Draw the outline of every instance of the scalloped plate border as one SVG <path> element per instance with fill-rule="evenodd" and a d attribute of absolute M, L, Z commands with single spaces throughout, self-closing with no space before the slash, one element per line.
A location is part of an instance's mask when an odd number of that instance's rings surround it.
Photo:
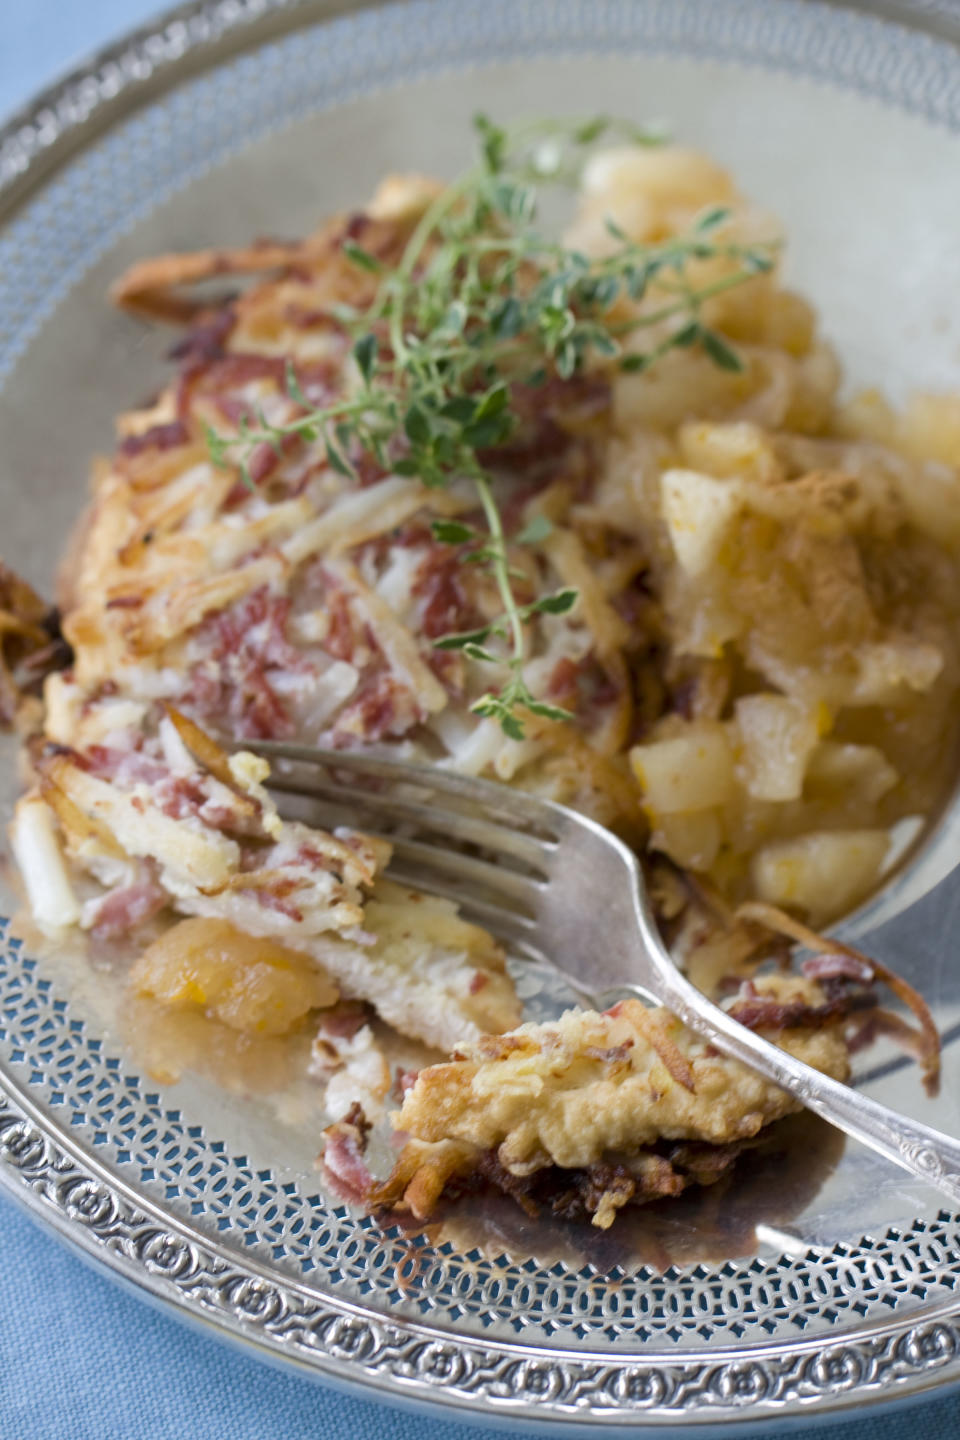
<path fill-rule="evenodd" d="M 0 1089 L 0 1185 L 81 1253 L 106 1265 L 120 1278 L 175 1308 L 183 1318 L 207 1323 L 265 1357 L 293 1362 L 304 1373 L 398 1402 L 444 1406 L 464 1418 L 550 1424 L 568 1430 L 610 1425 L 660 1424 L 729 1429 L 768 1424 L 774 1415 L 825 1419 L 843 1409 L 913 1397 L 960 1383 L 960 1301 L 949 1299 L 912 1316 L 821 1339 L 711 1350 L 709 1360 L 645 1351 L 643 1357 L 591 1357 L 560 1349 L 540 1350 L 499 1341 L 486 1345 L 421 1323 L 391 1321 L 331 1295 L 320 1299 L 306 1286 L 279 1283 L 250 1258 L 240 1269 L 230 1254 L 146 1200 L 96 1161 L 13 1084 L 9 1094 Z M 33 190 L 94 137 L 179 80 L 301 26 L 371 7 L 372 0 L 199 0 L 170 12 L 107 48 L 44 92 L 0 129 L 0 222 L 10 218 Z M 912 5 L 881 3 L 873 12 L 960 45 L 960 5 L 956 0 L 913 0 Z M 873 6 L 849 0 L 838 8 L 871 12 Z"/>
<path fill-rule="evenodd" d="M 278 1283 L 252 1262 L 239 1269 L 228 1254 L 133 1193 L 63 1138 L 46 1133 L 32 1108 L 0 1095 L 0 1155 L 4 1188 L 74 1247 L 111 1268 L 122 1279 L 177 1308 L 184 1319 L 210 1322 L 230 1337 L 349 1387 L 383 1392 L 383 1399 L 436 1403 L 438 1385 L 449 1408 L 473 1413 L 473 1418 L 530 1420 L 532 1405 L 550 1425 L 636 1424 L 637 1420 L 694 1423 L 757 1419 L 815 1409 L 819 1418 L 850 1402 L 862 1408 L 867 1397 L 893 1400 L 892 1390 L 913 1395 L 957 1380 L 960 1369 L 960 1316 L 955 1302 L 947 1302 L 910 1321 L 869 1327 L 853 1337 L 711 1351 L 710 1361 L 657 1354 L 596 1360 L 563 1349 L 532 1354 L 529 1347 L 502 1342 L 486 1345 L 411 1322 L 394 1323 L 330 1296 L 320 1301 L 305 1287 Z"/>

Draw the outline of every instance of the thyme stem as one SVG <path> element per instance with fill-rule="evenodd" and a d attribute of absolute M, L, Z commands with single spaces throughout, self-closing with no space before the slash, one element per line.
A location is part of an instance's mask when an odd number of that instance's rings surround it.
<path fill-rule="evenodd" d="M 484 514 L 488 529 L 491 571 L 495 579 L 509 627 L 512 641 L 511 665 L 519 666 L 525 658 L 525 642 L 523 622 L 512 588 L 502 519 L 486 476 L 479 472 L 472 477 Z"/>
<path fill-rule="evenodd" d="M 478 116 L 480 160 L 431 200 L 411 230 L 398 264 L 381 274 L 369 306 L 341 313 L 362 381 L 361 393 L 313 406 L 301 392 L 293 366 L 288 366 L 287 393 L 303 412 L 290 421 L 253 428 L 245 419 L 234 436 L 207 432 L 214 461 L 229 465 L 239 447 L 241 475 L 253 489 L 248 461 L 255 446 L 266 442 L 279 452 L 290 435 L 324 443 L 328 465 L 346 475 L 353 474 L 351 453 L 368 452 L 386 471 L 418 479 L 429 488 L 467 477 L 473 481 L 487 532 L 471 558 L 488 566 L 503 607 L 501 616 L 478 631 L 437 639 L 439 648 L 462 650 L 468 659 L 506 665 L 508 677 L 499 693 L 483 695 L 471 708 L 497 719 L 509 737 L 522 738 L 521 709 L 557 721 L 567 713 L 530 694 L 523 677 L 530 625 L 538 614 L 563 614 L 577 599 L 570 589 L 519 606 L 515 596 L 503 520 L 481 455 L 507 443 L 519 424 L 510 383 L 537 384 L 550 373 L 565 381 L 592 363 L 638 371 L 677 346 L 698 345 L 721 368 L 740 370 L 743 364 L 725 339 L 703 323 L 703 304 L 773 266 L 773 245 L 740 245 L 712 236 L 728 212 L 708 210 L 689 233 L 653 245 L 634 242 L 608 220 L 618 251 L 595 261 L 541 235 L 534 226 L 538 189 L 575 180 L 589 144 L 613 132 L 642 144 L 656 143 L 628 123 L 606 120 L 539 120 L 507 131 Z M 732 269 L 697 288 L 683 271 L 690 260 L 725 260 Z M 645 351 L 624 352 L 620 342 L 630 334 L 677 323 Z M 342 243 L 346 258 L 372 272 L 382 272 L 383 263 L 352 240 Z M 471 527 L 436 521 L 433 534 L 444 543 L 461 543 Z M 507 659 L 482 648 L 489 635 L 508 642 Z M 646 309 L 642 303 L 651 283 L 671 297 Z"/>

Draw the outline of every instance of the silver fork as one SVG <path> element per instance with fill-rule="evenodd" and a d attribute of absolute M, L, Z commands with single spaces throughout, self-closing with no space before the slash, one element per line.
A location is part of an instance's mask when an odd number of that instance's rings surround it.
<path fill-rule="evenodd" d="M 418 889 L 456 901 L 464 914 L 508 943 L 514 952 L 552 964 L 592 1009 L 606 991 L 640 990 L 729 1055 L 754 1068 L 827 1121 L 942 1192 L 960 1209 L 960 1142 L 822 1074 L 763 1039 L 708 1000 L 677 969 L 657 932 L 637 856 L 605 827 L 571 810 L 489 781 L 369 755 L 274 742 L 244 745 L 275 763 L 268 787 L 289 797 L 285 809 L 329 826 L 346 825 L 389 840 L 394 850 L 387 876 Z"/>

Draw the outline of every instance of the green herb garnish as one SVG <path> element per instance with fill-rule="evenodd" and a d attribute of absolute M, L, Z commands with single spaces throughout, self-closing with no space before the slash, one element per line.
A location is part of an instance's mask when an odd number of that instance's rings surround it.
<path fill-rule="evenodd" d="M 266 442 L 278 451 L 288 436 L 324 441 L 329 465 L 346 476 L 354 474 L 351 455 L 366 451 L 390 473 L 415 477 L 430 488 L 469 478 L 475 489 L 487 533 L 455 520 L 436 520 L 431 528 L 437 541 L 472 547 L 463 558 L 490 569 L 503 607 L 500 616 L 478 630 L 440 637 L 435 646 L 509 669 L 507 681 L 472 704 L 474 713 L 495 718 L 509 737 L 523 738 L 522 710 L 552 720 L 568 719 L 569 712 L 535 698 L 524 681 L 528 622 L 538 614 L 562 614 L 576 604 L 577 592 L 567 589 L 522 605 L 516 599 L 503 524 L 491 484 L 490 456 L 513 437 L 519 421 L 512 405 L 512 385 L 542 383 L 551 373 L 567 380 L 590 362 L 632 371 L 645 369 L 674 347 L 697 346 L 722 369 L 743 369 L 737 351 L 701 321 L 704 301 L 772 268 L 775 245 L 738 245 L 714 237 L 729 212 L 716 206 L 702 215 L 689 234 L 654 244 L 635 243 L 611 220 L 607 227 L 619 246 L 609 257 L 594 260 L 543 235 L 535 224 L 544 187 L 577 183 L 589 145 L 612 136 L 642 144 L 659 143 L 661 138 L 609 119 L 545 121 L 506 129 L 479 115 L 474 123 L 479 145 L 478 162 L 433 199 L 411 234 L 399 263 L 392 269 L 352 240 L 342 246 L 351 263 L 379 278 L 376 294 L 367 308 L 337 307 L 337 318 L 351 336 L 358 381 L 353 393 L 317 408 L 301 392 L 293 366 L 288 366 L 287 393 L 305 413 L 285 425 L 242 423 L 233 438 L 208 432 L 211 455 L 221 465 L 239 448 L 241 475 L 252 486 L 248 465 L 253 448 Z M 732 266 L 723 276 L 698 288 L 688 279 L 688 261 L 725 258 Z M 655 277 L 663 302 L 624 319 L 619 300 L 641 301 Z M 656 325 L 657 341 L 644 353 L 622 351 L 626 336 Z M 550 522 L 537 517 L 513 541 L 531 546 L 546 538 Z"/>

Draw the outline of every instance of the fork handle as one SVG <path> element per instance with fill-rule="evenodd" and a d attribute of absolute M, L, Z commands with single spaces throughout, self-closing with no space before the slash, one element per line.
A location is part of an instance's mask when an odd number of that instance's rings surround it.
<path fill-rule="evenodd" d="M 674 971 L 663 977 L 657 998 L 690 1027 L 726 1053 L 748 1065 L 793 1095 L 808 1109 L 947 1196 L 960 1211 L 960 1141 L 911 1118 L 823 1074 L 752 1032 L 703 996 L 690 982 Z"/>

